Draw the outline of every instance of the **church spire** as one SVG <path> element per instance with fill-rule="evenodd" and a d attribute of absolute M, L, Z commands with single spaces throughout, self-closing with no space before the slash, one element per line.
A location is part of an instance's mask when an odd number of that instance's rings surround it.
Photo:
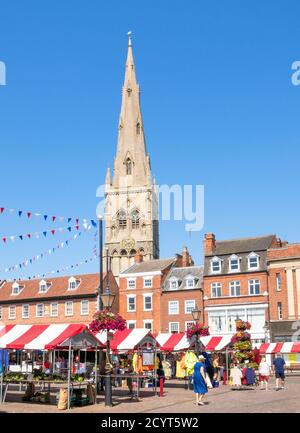
<path fill-rule="evenodd" d="M 132 45 L 132 41 L 131 39 L 132 31 L 128 32 L 128 50 L 126 64 L 125 78 L 124 82 L 124 86 L 133 84 L 137 85 L 137 83 L 135 73 L 135 68 L 133 56 Z"/>
<path fill-rule="evenodd" d="M 122 100 L 121 111 L 119 121 L 118 144 L 114 167 L 113 184 L 116 186 L 121 184 L 125 187 L 135 185 L 146 186 L 149 182 L 149 161 L 147 156 L 140 102 L 140 88 L 137 82 L 132 47 L 131 32 L 128 32 L 128 48 L 124 81 L 122 92 Z"/>

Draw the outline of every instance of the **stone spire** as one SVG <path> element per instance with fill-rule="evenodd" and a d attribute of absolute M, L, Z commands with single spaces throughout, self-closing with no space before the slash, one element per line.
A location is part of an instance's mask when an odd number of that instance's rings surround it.
<path fill-rule="evenodd" d="M 136 75 L 132 49 L 131 32 L 128 32 L 128 50 L 125 71 L 125 77 L 122 92 L 122 100 L 121 111 L 119 121 L 119 126 L 117 152 L 114 165 L 113 185 L 121 187 L 136 186 L 149 186 L 150 161 L 146 151 L 143 123 L 140 106 L 140 89 L 136 79 Z"/>

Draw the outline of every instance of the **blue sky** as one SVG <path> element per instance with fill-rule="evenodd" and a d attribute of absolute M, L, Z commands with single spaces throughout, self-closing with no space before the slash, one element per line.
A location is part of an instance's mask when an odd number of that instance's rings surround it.
<path fill-rule="evenodd" d="M 203 234 L 212 230 L 219 240 L 275 233 L 291 242 L 300 241 L 299 224 L 299 162 L 300 158 L 299 141 L 300 88 L 291 84 L 291 64 L 300 58 L 300 5 L 298 1 L 197 1 L 120 1 L 100 2 L 96 0 L 64 2 L 57 0 L 12 1 L 1 4 L 0 25 L 0 60 L 5 62 L 7 69 L 7 86 L 0 86 L 0 206 L 69 217 L 94 218 L 97 203 L 96 188 L 104 181 L 107 165 L 112 166 L 116 146 L 118 121 L 127 45 L 126 31 L 132 30 L 137 75 L 142 91 L 141 98 L 148 150 L 151 156 L 153 173 L 160 184 L 200 184 L 205 186 L 205 226 L 201 232 L 186 233 L 183 222 L 163 222 L 160 226 L 161 257 L 172 256 L 186 244 L 190 249 L 197 263 L 201 262 Z M 93 236 L 92 231 L 52 256 L 13 274 L 0 273 L 0 278 L 36 275 L 79 262 L 92 256 Z M 55 246 L 66 239 L 68 235 L 60 234 L 49 238 L 0 243 L 0 269 L 13 265 Z M 0 216 L 0 235 L 22 234 L 67 225 L 4 215 Z M 80 268 L 80 272 L 97 271 L 97 264 L 93 262 Z"/>

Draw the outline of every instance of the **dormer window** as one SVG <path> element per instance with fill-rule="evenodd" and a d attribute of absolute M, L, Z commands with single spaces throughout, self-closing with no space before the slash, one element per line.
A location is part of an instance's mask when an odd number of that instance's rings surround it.
<path fill-rule="evenodd" d="M 221 271 L 221 261 L 218 257 L 214 257 L 211 261 L 211 272 L 214 273 L 220 273 Z"/>
<path fill-rule="evenodd" d="M 191 289 L 195 287 L 195 278 L 192 276 L 190 275 L 186 277 L 186 288 Z"/>
<path fill-rule="evenodd" d="M 42 280 L 39 284 L 39 293 L 46 293 L 51 285 L 51 283 L 44 280 Z"/>
<path fill-rule="evenodd" d="M 235 255 L 232 255 L 229 260 L 229 268 L 230 272 L 238 272 L 240 269 L 240 264 L 239 257 Z"/>
<path fill-rule="evenodd" d="M 17 295 L 22 291 L 24 286 L 21 286 L 19 283 L 15 282 L 14 282 L 12 286 L 12 295 Z"/>
<path fill-rule="evenodd" d="M 176 279 L 171 279 L 169 282 L 169 288 L 170 290 L 174 290 L 178 289 L 178 280 Z"/>
<path fill-rule="evenodd" d="M 251 270 L 258 269 L 259 267 L 259 257 L 256 253 L 252 252 L 248 257 L 248 269 Z"/>
<path fill-rule="evenodd" d="M 80 283 L 80 280 L 75 279 L 77 278 L 71 277 L 68 281 L 68 290 L 76 290 Z"/>

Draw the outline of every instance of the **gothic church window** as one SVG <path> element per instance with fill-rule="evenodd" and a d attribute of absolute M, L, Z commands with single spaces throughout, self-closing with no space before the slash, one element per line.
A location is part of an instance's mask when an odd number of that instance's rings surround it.
<path fill-rule="evenodd" d="M 139 212 L 138 210 L 134 210 L 132 213 L 132 228 L 135 229 L 139 228 L 139 223 L 140 217 Z"/>
<path fill-rule="evenodd" d="M 140 123 L 137 123 L 136 128 L 136 132 L 138 136 L 141 132 L 141 128 Z"/>
<path fill-rule="evenodd" d="M 132 173 L 132 162 L 129 157 L 128 159 L 127 157 L 126 164 L 126 175 L 131 175 Z"/>
<path fill-rule="evenodd" d="M 118 220 L 119 228 L 124 229 L 125 229 L 127 225 L 127 221 L 126 214 L 124 210 L 120 210 L 118 214 Z"/>

